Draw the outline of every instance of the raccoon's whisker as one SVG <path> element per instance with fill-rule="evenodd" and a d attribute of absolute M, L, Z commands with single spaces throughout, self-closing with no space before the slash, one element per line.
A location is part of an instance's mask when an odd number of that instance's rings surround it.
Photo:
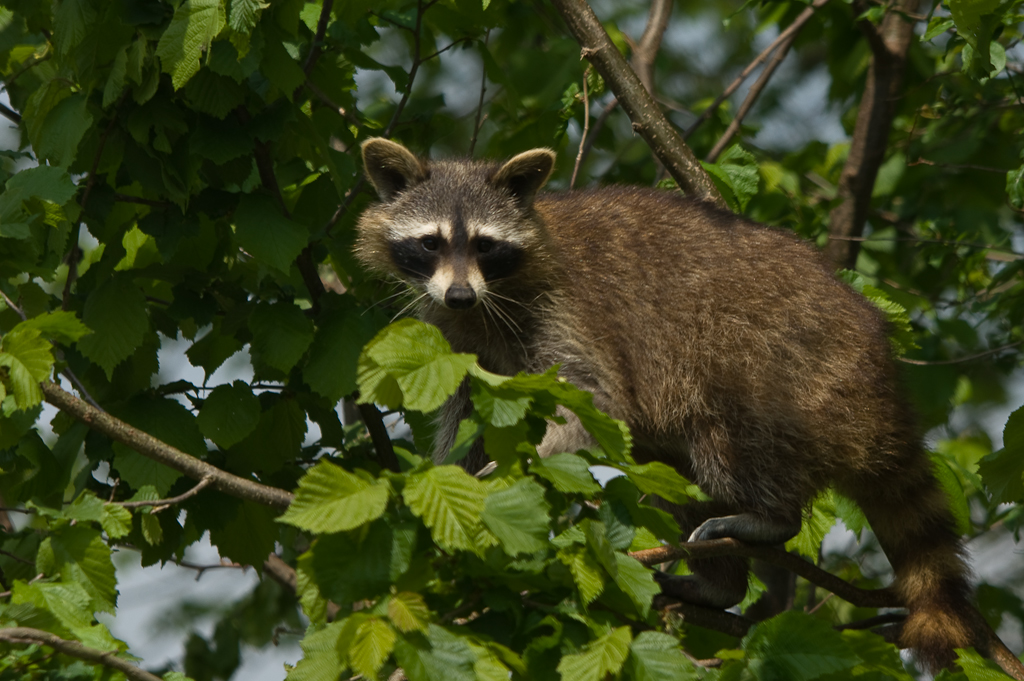
<path fill-rule="evenodd" d="M 407 312 L 411 309 L 415 307 L 421 300 L 428 296 L 428 292 L 424 292 L 419 295 L 404 307 L 395 315 L 391 319 L 391 323 L 403 316 Z"/>
<path fill-rule="evenodd" d="M 522 328 L 506 310 L 503 310 L 497 302 L 489 300 L 489 296 L 483 300 L 484 304 L 492 309 L 496 315 L 505 322 L 509 329 L 515 332 L 517 336 L 522 333 Z"/>
<path fill-rule="evenodd" d="M 512 303 L 521 307 L 525 309 L 529 309 L 527 304 L 513 298 L 497 293 L 492 290 L 489 290 L 487 295 L 495 298 Z"/>

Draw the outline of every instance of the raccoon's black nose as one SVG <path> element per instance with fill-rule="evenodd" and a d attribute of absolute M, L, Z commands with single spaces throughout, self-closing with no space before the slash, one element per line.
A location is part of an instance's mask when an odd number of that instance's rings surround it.
<path fill-rule="evenodd" d="M 464 286 L 453 286 L 446 291 L 444 300 L 447 307 L 454 309 L 470 309 L 476 302 L 477 297 L 474 290 L 470 287 Z"/>

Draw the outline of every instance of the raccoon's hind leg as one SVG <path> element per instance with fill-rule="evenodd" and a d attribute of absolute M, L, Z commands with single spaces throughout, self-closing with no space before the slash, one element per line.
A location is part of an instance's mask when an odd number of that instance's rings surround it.
<path fill-rule="evenodd" d="M 683 506 L 670 506 L 667 510 L 673 513 L 683 532 L 692 541 L 731 537 L 753 544 L 770 545 L 782 543 L 798 533 L 801 525 L 799 513 L 792 518 L 766 519 L 752 513 L 734 513 L 735 509 L 719 502 L 691 502 Z M 737 556 L 687 560 L 687 565 L 693 574 L 681 576 L 656 573 L 655 577 L 665 594 L 690 603 L 718 608 L 730 607 L 742 601 L 747 592 L 749 564 L 746 559 Z"/>

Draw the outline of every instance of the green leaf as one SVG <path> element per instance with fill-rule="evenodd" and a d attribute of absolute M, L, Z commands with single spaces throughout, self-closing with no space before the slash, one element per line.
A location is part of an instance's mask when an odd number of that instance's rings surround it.
<path fill-rule="evenodd" d="M 350 303 L 349 297 L 332 296 L 317 321 L 317 327 L 303 371 L 303 380 L 316 392 L 334 403 L 357 388 L 356 380 L 359 357 L 362 347 L 373 338 L 375 331 L 374 322 L 370 316 Z"/>
<path fill-rule="evenodd" d="M 529 479 L 521 479 L 508 488 L 488 495 L 481 518 L 483 522 L 498 539 L 506 553 L 513 556 L 522 553 L 531 553 L 545 548 L 550 530 L 549 506 L 544 497 L 544 487 Z"/>
<path fill-rule="evenodd" d="M 114 415 L 169 445 L 198 458 L 204 457 L 208 450 L 191 413 L 178 402 L 170 399 L 154 399 L 136 398 L 131 403 L 111 411 Z M 113 465 L 120 477 L 137 490 L 147 485 L 152 485 L 161 497 L 166 495 L 172 484 L 182 475 L 177 471 L 136 452 L 116 441 L 113 445 L 115 455 Z"/>
<path fill-rule="evenodd" d="M 117 595 L 115 571 L 110 556 L 110 549 L 103 540 L 99 532 L 83 525 L 64 526 L 41 541 L 36 562 L 37 570 L 49 576 L 59 575 L 62 581 L 81 585 L 92 600 L 91 609 L 113 613 Z"/>
<path fill-rule="evenodd" d="M 394 630 L 383 620 L 376 618 L 370 618 L 359 626 L 348 652 L 348 657 L 353 669 L 368 679 L 375 679 L 378 672 L 392 652 L 397 636 Z"/>
<path fill-rule="evenodd" d="M 90 522 L 94 521 L 99 522 L 103 515 L 104 502 L 90 492 L 83 492 L 67 507 L 64 513 L 66 517 L 79 522 Z"/>
<path fill-rule="evenodd" d="M 114 60 L 103 91 L 103 97 L 102 104 L 103 108 L 107 108 L 114 104 L 123 91 L 125 78 L 127 74 L 127 64 L 128 58 L 127 45 L 123 45 L 117 53 Z"/>
<path fill-rule="evenodd" d="M 677 640 L 671 636 L 660 632 L 643 631 L 632 642 L 627 666 L 636 681 L 685 681 L 698 678 L 693 665 L 683 653 Z"/>
<path fill-rule="evenodd" d="M 654 461 L 643 465 L 629 465 L 611 464 L 616 468 L 624 472 L 643 494 L 654 494 L 672 503 L 681 504 L 687 503 L 692 497 L 687 491 L 691 484 L 674 469 L 661 462 Z"/>
<path fill-rule="evenodd" d="M 935 476 L 949 501 L 949 507 L 956 521 L 956 530 L 958 534 L 968 534 L 971 529 L 970 511 L 969 504 L 959 479 L 946 461 L 940 455 L 932 454 L 931 458 Z"/>
<path fill-rule="evenodd" d="M 523 419 L 532 401 L 531 397 L 522 394 L 515 390 L 504 389 L 499 386 L 491 386 L 481 381 L 473 383 L 472 400 L 477 411 L 484 421 L 496 427 L 506 427 L 514 425 Z"/>
<path fill-rule="evenodd" d="M 234 517 L 220 528 L 210 528 L 210 541 L 218 550 L 220 555 L 240 564 L 253 566 L 258 574 L 262 574 L 264 562 L 268 554 L 274 551 L 274 543 L 280 539 L 280 526 L 275 522 L 277 513 L 275 509 L 259 503 L 245 500 L 238 506 L 238 510 Z"/>
<path fill-rule="evenodd" d="M 575 544 L 559 550 L 557 554 L 558 559 L 568 567 L 580 594 L 583 604 L 587 605 L 595 599 L 603 592 L 605 583 L 601 567 L 590 552 L 583 546 Z"/>
<path fill-rule="evenodd" d="M 1007 676 L 995 662 L 982 658 L 974 649 L 956 649 L 958 658 L 957 663 L 962 669 L 969 681 L 1005 681 Z"/>
<path fill-rule="evenodd" d="M 451 347 L 436 327 L 411 319 L 404 319 L 385 328 L 365 347 L 359 361 L 358 382 L 361 394 L 359 401 L 363 403 L 376 402 L 394 408 L 402 406 L 419 411 L 428 412 L 437 409 L 458 388 L 470 367 L 476 362 L 473 355 L 451 353 Z"/>
<path fill-rule="evenodd" d="M 310 633 L 300 640 L 303 656 L 296 666 L 287 673 L 286 681 L 338 681 L 340 673 L 347 668 L 344 652 L 339 645 L 339 640 L 348 620 L 343 619 L 331 623 L 324 628 Z"/>
<path fill-rule="evenodd" d="M 590 472 L 588 463 L 583 458 L 571 453 L 560 453 L 544 458 L 539 458 L 533 461 L 530 466 L 530 472 L 551 482 L 558 491 L 566 493 L 594 494 L 601 489 Z"/>
<path fill-rule="evenodd" d="M 453 466 L 436 466 L 422 473 L 410 475 L 403 491 L 403 498 L 410 508 L 430 529 L 435 542 L 447 551 L 460 550 L 477 551 L 474 540 L 480 528 L 480 518 L 485 506 L 486 491 L 483 484 L 460 468 Z"/>
<path fill-rule="evenodd" d="M 313 341 L 314 332 L 312 323 L 295 304 L 283 302 L 259 304 L 249 317 L 249 327 L 253 334 L 252 347 L 255 354 L 264 362 L 270 366 L 286 373 L 292 369 Z"/>
<path fill-rule="evenodd" d="M 391 596 L 387 605 L 387 613 L 393 625 L 400 631 L 404 633 L 415 631 L 426 632 L 431 619 L 431 613 L 422 595 L 412 592 L 400 592 Z"/>
<path fill-rule="evenodd" d="M 0 371 L 0 386 L 8 386 L 12 391 L 17 408 L 23 411 L 30 409 L 41 403 L 43 394 L 38 384 L 47 379 L 54 363 L 50 343 L 43 338 L 38 330 L 24 327 L 20 323 L 0 340 L 0 368 L 7 367 L 7 377 Z"/>
<path fill-rule="evenodd" d="M 127 509 L 117 504 L 109 503 L 103 505 L 103 513 L 100 520 L 103 530 L 111 539 L 119 539 L 126 536 L 130 533 L 132 516 L 131 512 Z"/>
<path fill-rule="evenodd" d="M 97 15 L 92 0 L 64 0 L 56 5 L 54 16 L 54 28 L 53 35 L 58 55 L 65 56 L 83 40 L 91 29 L 91 25 L 96 21 Z"/>
<path fill-rule="evenodd" d="M 294 500 L 279 520 L 315 533 L 328 533 L 355 529 L 380 517 L 386 509 L 390 495 L 390 486 L 386 480 L 367 481 L 328 461 L 322 461 L 312 468 L 300 479 Z"/>
<path fill-rule="evenodd" d="M 74 582 L 51 583 L 43 582 L 25 583 L 17 579 L 13 584 L 10 605 L 29 604 L 52 615 L 64 626 L 71 630 L 84 629 L 89 627 L 93 619 L 91 597 L 81 584 Z"/>
<path fill-rule="evenodd" d="M 246 34 L 249 34 L 256 25 L 263 10 L 270 6 L 270 2 L 264 2 L 261 0 L 232 0 L 230 12 L 228 18 L 228 24 L 234 31 Z"/>
<path fill-rule="evenodd" d="M 223 449 L 227 449 L 239 442 L 252 432 L 259 422 L 261 410 L 259 400 L 252 392 L 251 388 L 244 381 L 235 381 L 231 384 L 217 386 L 204 401 L 196 419 L 196 423 L 203 435 Z"/>
<path fill-rule="evenodd" d="M 60 205 L 67 203 L 77 193 L 77 188 L 67 171 L 63 168 L 55 166 L 40 165 L 35 167 L 22 170 L 8 180 L 6 186 L 6 192 L 20 191 L 25 198 L 34 197 Z"/>
<path fill-rule="evenodd" d="M 266 264 L 280 272 L 287 275 L 294 261 L 308 243 L 308 233 L 305 227 L 283 216 L 280 207 L 269 197 L 258 194 L 245 194 L 240 200 L 234 215 L 235 237 L 239 247 L 258 261 Z"/>
<path fill-rule="evenodd" d="M 447 681 L 476 681 L 474 670 L 475 655 L 465 640 L 449 633 L 437 625 L 431 625 L 428 638 L 418 635 L 400 636 L 396 642 L 394 653 L 396 661 L 410 681 L 433 681 L 437 679 L 443 679 Z"/>
<path fill-rule="evenodd" d="M 1017 211 L 1024 210 L 1024 165 L 1015 169 L 1008 171 L 1006 175 L 1006 191 L 1010 203 Z"/>
<path fill-rule="evenodd" d="M 928 25 L 925 32 L 921 37 L 921 42 L 927 42 L 944 33 L 954 26 L 954 22 L 951 18 L 944 16 L 933 16 L 929 21 Z"/>
<path fill-rule="evenodd" d="M 88 98 L 83 94 L 74 94 L 57 103 L 48 114 L 34 141 L 34 148 L 39 158 L 48 160 L 51 165 L 66 168 L 75 161 L 79 144 L 92 125 L 94 119 L 88 110 Z"/>
<path fill-rule="evenodd" d="M 74 313 L 66 311 L 57 311 L 53 312 L 47 312 L 22 322 L 15 326 L 12 332 L 22 328 L 38 330 L 42 336 L 66 344 L 74 343 L 87 334 L 91 333 L 90 329 L 77 319 Z"/>
<path fill-rule="evenodd" d="M 80 352 L 103 369 L 110 381 L 115 367 L 133 354 L 142 343 L 149 326 L 145 297 L 128 275 L 115 275 L 100 285 L 87 299 L 83 311 L 83 323 L 94 332 L 78 341 L 78 348 Z"/>
<path fill-rule="evenodd" d="M 820 547 L 824 537 L 835 524 L 835 503 L 830 491 L 817 496 L 812 505 L 810 516 L 803 519 L 800 532 L 785 544 L 786 550 L 797 552 L 813 561 L 817 561 L 820 551 Z"/>
<path fill-rule="evenodd" d="M 177 8 L 169 25 L 160 38 L 156 52 L 162 63 L 163 71 L 171 75 L 174 88 L 179 89 L 199 71 L 201 55 L 210 47 L 213 40 L 220 32 L 226 23 L 224 4 L 221 0 L 185 0 Z"/>
<path fill-rule="evenodd" d="M 652 599 L 661 592 L 660 586 L 655 582 L 652 571 L 633 558 L 621 553 L 615 553 L 616 567 L 614 578 L 615 584 L 627 595 L 637 608 L 642 617 L 646 618 L 651 606 Z"/>
<path fill-rule="evenodd" d="M 632 637 L 629 627 L 624 626 L 615 629 L 587 645 L 582 652 L 563 656 L 556 669 L 564 681 L 601 681 L 609 675 L 614 675 L 619 672 L 629 653 Z"/>
<path fill-rule="evenodd" d="M 750 661 L 749 668 L 755 678 L 766 679 L 786 679 L 790 681 L 809 681 L 825 674 L 840 672 L 850 669 L 861 661 L 841 635 L 826 622 L 809 616 L 799 611 L 788 611 L 759 624 L 743 639 L 743 646 Z"/>

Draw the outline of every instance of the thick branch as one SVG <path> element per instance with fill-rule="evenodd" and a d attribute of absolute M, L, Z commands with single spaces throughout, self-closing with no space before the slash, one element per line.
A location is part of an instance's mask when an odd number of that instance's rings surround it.
<path fill-rule="evenodd" d="M 717 189 L 674 127 L 668 122 L 637 75 L 629 66 L 613 44 L 590 6 L 583 0 L 553 0 L 554 5 L 565 21 L 570 31 L 582 47 L 582 56 L 591 62 L 609 86 L 633 123 L 633 129 L 641 135 L 684 192 L 724 207 L 725 203 Z"/>
<path fill-rule="evenodd" d="M 706 541 L 687 542 L 677 548 L 669 546 L 635 552 L 630 554 L 643 564 L 650 566 L 658 563 L 687 558 L 703 558 L 719 556 L 738 556 L 758 559 L 780 566 L 829 591 L 858 607 L 901 607 L 902 605 L 890 589 L 865 590 L 854 586 L 795 555 L 774 547 L 759 547 L 747 545 L 735 539 L 726 538 Z"/>
<path fill-rule="evenodd" d="M 369 433 L 379 460 L 382 466 L 395 472 L 400 472 L 398 460 L 379 409 L 373 403 L 359 403 L 358 408 L 362 419 Z"/>
<path fill-rule="evenodd" d="M 842 202 L 830 212 L 830 235 L 846 239 L 832 239 L 824 249 L 836 267 L 853 269 L 856 265 L 859 243 L 848 238 L 861 236 L 870 207 L 872 193 L 879 168 L 884 158 L 897 102 L 902 93 L 907 54 L 914 38 L 912 21 L 904 16 L 917 10 L 920 0 L 898 0 L 895 7 L 887 13 L 879 29 L 864 20 L 860 24 L 873 51 L 848 156 L 839 180 L 837 194 Z"/>
<path fill-rule="evenodd" d="M 76 641 L 66 640 L 48 632 L 25 627 L 0 628 L 0 639 L 11 643 L 30 644 L 41 644 L 54 649 L 60 653 L 95 664 L 99 664 L 120 672 L 133 681 L 161 681 L 160 677 L 150 673 L 116 656 L 116 651 L 104 651 L 87 647 Z"/>
<path fill-rule="evenodd" d="M 226 494 L 283 510 L 293 501 L 293 493 L 233 475 L 179 450 L 90 405 L 47 380 L 40 385 L 47 402 L 68 413 L 95 430 L 143 455 L 199 481 L 207 477 L 212 478 L 214 487 Z"/>

